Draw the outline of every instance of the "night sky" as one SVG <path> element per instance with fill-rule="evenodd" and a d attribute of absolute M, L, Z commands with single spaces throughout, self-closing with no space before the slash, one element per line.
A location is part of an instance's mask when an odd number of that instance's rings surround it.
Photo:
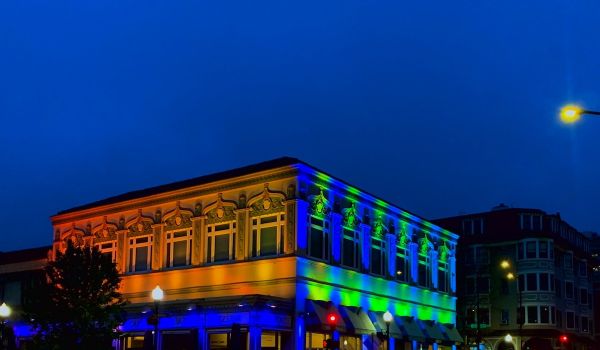
<path fill-rule="evenodd" d="M 586 117 L 576 126 L 560 125 L 556 110 L 565 102 L 578 102 L 590 109 L 600 109 L 600 2 L 595 0 L 527 1 L 211 1 L 49 1 L 0 1 L 0 176 L 1 220 L 0 251 L 51 244 L 52 233 L 49 217 L 58 211 L 125 192 L 193 177 L 287 155 L 298 158 L 428 219 L 486 210 L 499 203 L 558 212 L 577 229 L 600 231 L 600 118 Z"/>

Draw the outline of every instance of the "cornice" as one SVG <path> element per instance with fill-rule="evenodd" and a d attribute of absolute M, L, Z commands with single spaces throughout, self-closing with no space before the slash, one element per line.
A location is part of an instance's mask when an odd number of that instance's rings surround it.
<path fill-rule="evenodd" d="M 215 193 L 233 190 L 281 179 L 297 176 L 298 172 L 297 168 L 293 166 L 285 166 L 285 167 L 244 176 L 231 179 L 223 180 L 179 190 L 172 191 L 117 203 L 105 205 L 80 211 L 54 216 L 51 219 L 53 225 L 58 225 L 70 222 L 88 219 L 99 216 L 111 214 L 117 212 L 129 211 L 143 207 L 150 207 L 173 201 L 183 200 Z"/>

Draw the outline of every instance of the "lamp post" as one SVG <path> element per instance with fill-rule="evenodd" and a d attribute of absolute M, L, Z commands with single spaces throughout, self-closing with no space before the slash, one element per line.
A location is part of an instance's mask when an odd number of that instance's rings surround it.
<path fill-rule="evenodd" d="M 522 331 L 524 320 L 525 314 L 523 309 L 522 300 L 522 292 L 521 288 L 524 287 L 517 283 L 517 287 L 519 302 L 518 315 L 517 313 L 518 318 L 517 320 L 519 325 L 519 329 L 518 333 L 519 339 L 519 349 L 517 350 L 522 350 L 523 344 L 523 340 Z M 505 259 L 501 261 L 500 266 L 503 270 L 507 270 L 506 278 L 510 281 L 515 280 L 518 275 L 510 270 L 511 266 L 511 262 Z"/>
<path fill-rule="evenodd" d="M 10 307 L 4 302 L 0 306 L 0 315 L 1 319 L 0 328 L 0 342 L 2 350 L 3 350 L 7 349 L 8 345 L 8 339 L 6 339 L 5 334 L 5 327 L 6 319 L 10 316 L 12 311 Z"/>
<path fill-rule="evenodd" d="M 560 113 L 560 118 L 563 123 L 567 124 L 571 124 L 576 122 L 580 119 L 582 115 L 586 114 L 589 115 L 600 116 L 600 112 L 598 111 L 586 110 L 579 106 L 571 104 L 572 105 L 567 105 L 561 108 Z"/>
<path fill-rule="evenodd" d="M 154 308 L 153 321 L 154 325 L 153 346 L 153 350 L 158 350 L 158 341 L 159 309 L 159 303 L 164 297 L 164 293 L 158 284 L 152 291 L 151 295 L 154 302 Z"/>
<path fill-rule="evenodd" d="M 389 310 L 383 314 L 383 319 L 386 324 L 386 339 L 387 349 L 389 350 L 390 348 L 390 325 L 393 319 L 393 315 L 391 314 Z"/>

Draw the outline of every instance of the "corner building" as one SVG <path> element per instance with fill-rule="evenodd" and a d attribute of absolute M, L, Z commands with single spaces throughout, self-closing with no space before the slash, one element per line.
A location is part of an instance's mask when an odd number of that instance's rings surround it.
<path fill-rule="evenodd" d="M 510 208 L 502 204 L 489 211 L 439 219 L 435 223 L 461 234 L 458 276 L 458 310 L 459 316 L 458 327 L 472 350 L 476 348 L 478 337 L 482 348 L 489 350 L 589 350 L 597 347 L 593 340 L 594 327 L 592 271 L 593 262 L 590 252 L 590 240 L 557 214 L 550 214 L 536 208 Z"/>
<path fill-rule="evenodd" d="M 148 321 L 154 310 L 151 292 L 158 284 L 164 291 L 164 298 L 159 304 L 159 349 L 322 349 L 324 340 L 332 337 L 340 341 L 340 349 L 401 349 L 412 350 L 453 348 L 462 340 L 455 327 L 456 235 L 293 158 L 281 158 L 275 160 L 193 179 L 128 193 L 60 212 L 52 218 L 54 233 L 53 253 L 65 248 L 67 240 L 96 246 L 115 261 L 123 276 L 121 291 L 129 302 L 127 320 L 121 327 L 123 336 L 114 346 L 119 349 L 138 349 L 147 345 L 154 327 Z M 394 320 L 387 324 L 383 319 L 384 311 L 390 311 Z M 327 320 L 332 314 L 337 320 L 335 327 Z"/>

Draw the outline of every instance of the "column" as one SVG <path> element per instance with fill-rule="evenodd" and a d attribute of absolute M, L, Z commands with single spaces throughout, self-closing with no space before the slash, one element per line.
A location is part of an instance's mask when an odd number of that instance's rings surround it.
<path fill-rule="evenodd" d="M 236 255 L 236 260 L 245 260 L 248 255 L 248 242 L 250 241 L 250 237 L 249 232 L 250 232 L 248 222 L 249 224 L 249 209 L 245 208 L 244 209 L 236 210 L 236 236 L 237 242 L 235 242 Z"/>
<path fill-rule="evenodd" d="M 370 264 L 371 242 L 371 237 L 370 233 L 371 229 L 370 225 L 360 224 L 360 235 L 361 247 L 362 267 L 361 271 L 370 272 Z"/>
<path fill-rule="evenodd" d="M 430 259 L 431 275 L 431 279 L 433 288 L 438 288 L 438 266 L 439 268 L 438 259 L 438 251 L 432 249 L 430 252 Z"/>
<path fill-rule="evenodd" d="M 204 216 L 199 216 L 191 218 L 192 222 L 192 254 L 191 259 L 192 265 L 200 265 L 202 262 L 201 248 L 203 239 L 204 223 Z"/>
<path fill-rule="evenodd" d="M 296 251 L 296 247 L 297 225 L 296 226 L 297 219 L 297 212 L 298 200 L 290 199 L 285 202 L 286 210 L 286 233 L 284 239 L 284 254 L 292 254 Z"/>
<path fill-rule="evenodd" d="M 153 234 L 152 251 L 152 270 L 159 270 L 163 267 L 162 261 L 163 261 L 162 257 L 164 250 L 164 241 L 165 239 L 163 230 L 164 224 L 153 224 L 152 227 Z"/>
<path fill-rule="evenodd" d="M 305 319 L 303 315 L 296 315 L 293 333 L 295 348 L 295 350 L 305 350 L 306 346 L 305 341 L 306 343 L 306 338 Z"/>
<path fill-rule="evenodd" d="M 127 258 L 128 244 L 126 236 L 127 234 L 127 230 L 120 230 L 116 232 L 117 236 L 117 251 L 116 258 L 117 270 L 121 273 L 127 272 L 126 266 L 127 262 Z"/>
<path fill-rule="evenodd" d="M 308 203 L 304 200 L 296 200 L 296 212 L 297 234 L 296 238 L 297 242 L 297 253 L 300 255 L 306 255 L 307 253 L 308 235 L 307 237 L 308 209 Z"/>
<path fill-rule="evenodd" d="M 448 258 L 448 267 L 449 271 L 448 271 L 450 278 L 450 287 L 451 293 L 456 293 L 456 259 L 453 255 Z"/>
<path fill-rule="evenodd" d="M 387 276 L 392 279 L 396 279 L 396 243 L 397 239 L 395 234 L 389 232 L 386 236 L 386 246 L 387 252 L 386 252 L 388 259 L 388 267 L 387 265 L 388 272 Z"/>
<path fill-rule="evenodd" d="M 388 344 L 388 350 L 394 350 L 395 348 L 395 343 L 396 339 L 392 337 L 390 337 L 388 336 L 389 343 Z"/>
<path fill-rule="evenodd" d="M 261 350 L 261 335 L 262 331 L 260 327 L 255 325 L 250 325 L 249 328 L 249 350 Z"/>
<path fill-rule="evenodd" d="M 338 213 L 331 213 L 331 242 L 333 262 L 336 266 L 341 263 L 341 249 L 342 239 L 342 215 Z"/>
<path fill-rule="evenodd" d="M 410 273 L 410 282 L 417 284 L 418 282 L 418 266 L 419 262 L 418 255 L 418 244 L 414 242 L 410 242 L 408 246 L 409 246 L 409 259 Z"/>

